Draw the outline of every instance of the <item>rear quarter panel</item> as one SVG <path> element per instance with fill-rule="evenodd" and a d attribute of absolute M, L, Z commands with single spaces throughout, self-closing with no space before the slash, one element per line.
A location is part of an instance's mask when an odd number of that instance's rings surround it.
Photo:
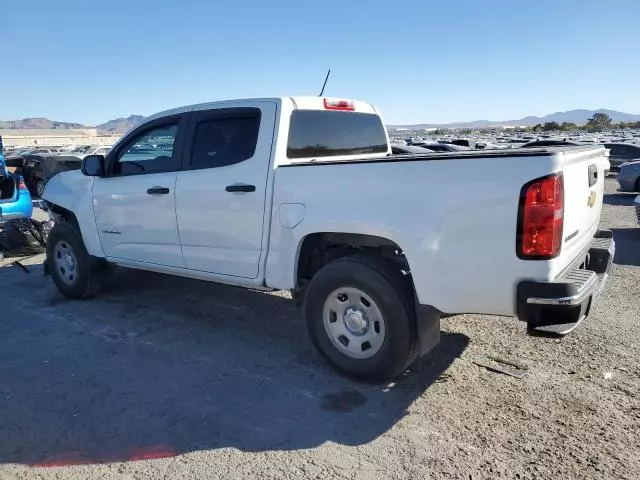
<path fill-rule="evenodd" d="M 446 313 L 470 312 L 515 315 L 515 290 L 518 282 L 525 278 L 548 279 L 550 274 L 549 261 L 521 261 L 516 254 L 516 230 L 520 189 L 526 182 L 553 172 L 561 167 L 556 156 L 495 156 L 471 155 L 467 158 L 454 158 L 449 154 L 437 154 L 438 160 L 362 162 L 281 167 L 276 170 L 270 244 L 266 273 L 266 285 L 289 289 L 295 285 L 298 250 L 305 236 L 317 232 L 342 232 L 374 235 L 392 240 L 404 251 L 411 269 L 419 303 L 433 306 Z M 280 206 L 287 203 L 304 205 L 304 219 L 293 228 L 283 227 L 278 216 Z"/>

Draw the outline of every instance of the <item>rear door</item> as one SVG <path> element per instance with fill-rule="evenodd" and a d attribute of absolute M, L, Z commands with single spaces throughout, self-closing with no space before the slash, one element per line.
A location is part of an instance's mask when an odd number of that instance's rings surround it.
<path fill-rule="evenodd" d="M 275 102 L 258 101 L 254 103 L 243 102 L 242 107 L 195 111 L 191 115 L 185 153 L 185 170 L 178 173 L 176 189 L 176 212 L 184 261 L 187 268 L 194 270 L 245 278 L 257 278 L 261 254 L 267 185 L 277 106 Z"/>

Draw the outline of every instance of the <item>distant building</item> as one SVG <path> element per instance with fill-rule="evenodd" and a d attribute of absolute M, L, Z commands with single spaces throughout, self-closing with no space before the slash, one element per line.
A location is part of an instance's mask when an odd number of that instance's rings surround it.
<path fill-rule="evenodd" d="M 58 146 L 71 145 L 94 144 L 104 144 L 111 145 L 120 136 L 99 136 L 97 132 L 96 128 L 85 128 L 81 129 L 40 129 L 36 130 L 32 129 L 0 129 L 0 135 L 3 140 L 5 148 L 16 146 Z"/>

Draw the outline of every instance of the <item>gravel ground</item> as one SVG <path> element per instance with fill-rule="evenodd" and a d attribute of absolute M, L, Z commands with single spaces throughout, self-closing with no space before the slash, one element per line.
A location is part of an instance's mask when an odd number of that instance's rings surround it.
<path fill-rule="evenodd" d="M 467 315 L 444 319 L 441 346 L 394 384 L 378 386 L 356 384 L 332 372 L 312 349 L 299 314 L 286 294 L 267 294 L 133 271 L 120 273 L 109 291 L 91 302 L 66 301 L 40 273 L 41 258 L 34 258 L 30 275 L 13 266 L 0 269 L 3 306 L 0 315 L 0 478 L 78 479 L 233 478 L 287 478 L 412 479 L 429 477 L 471 479 L 522 478 L 640 478 L 640 343 L 636 325 L 640 304 L 640 231 L 635 222 L 631 195 L 615 193 L 616 181 L 608 178 L 602 226 L 613 229 L 617 244 L 616 263 L 605 291 L 589 320 L 565 339 L 531 338 L 517 320 L 507 318 Z M 490 371 L 473 362 L 486 362 L 489 354 L 521 365 L 526 371 L 503 364 L 493 364 L 525 375 L 522 379 Z"/>

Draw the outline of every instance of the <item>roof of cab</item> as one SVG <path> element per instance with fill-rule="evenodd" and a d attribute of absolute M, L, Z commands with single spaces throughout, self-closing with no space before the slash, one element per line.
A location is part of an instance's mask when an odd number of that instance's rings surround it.
<path fill-rule="evenodd" d="M 308 110 L 325 110 L 324 100 L 346 100 L 353 103 L 355 112 L 364 113 L 377 113 L 374 106 L 362 101 L 332 97 L 294 96 L 290 97 L 273 97 L 259 98 L 233 99 L 202 103 L 179 107 L 167 110 L 153 114 L 145 118 L 142 123 L 155 119 L 196 110 L 201 110 L 231 107 L 248 103 L 269 102 L 277 103 L 279 105 L 285 102 L 290 102 L 293 109 Z"/>

